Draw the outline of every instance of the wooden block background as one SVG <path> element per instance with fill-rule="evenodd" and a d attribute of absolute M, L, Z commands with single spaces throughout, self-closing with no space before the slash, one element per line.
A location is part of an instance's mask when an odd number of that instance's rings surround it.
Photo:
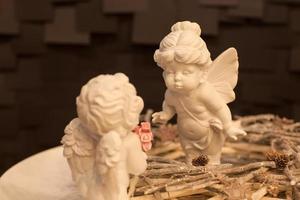
<path fill-rule="evenodd" d="M 60 144 L 64 126 L 76 115 L 75 98 L 79 94 L 81 86 L 97 74 L 122 72 L 128 75 L 132 83 L 136 86 L 138 94 L 145 100 L 145 107 L 160 111 L 165 89 L 161 68 L 157 67 L 153 60 L 153 53 L 158 47 L 160 41 L 170 30 L 172 24 L 179 20 L 188 20 L 200 23 L 203 38 L 206 42 L 213 59 L 229 47 L 234 47 L 238 50 L 240 65 L 239 85 L 235 88 L 237 100 L 229 105 L 235 115 L 256 114 L 266 112 L 294 118 L 300 120 L 299 110 L 300 100 L 300 42 L 299 1 L 288 1 L 238 0 L 135 0 L 30 0 L 1 0 L 0 5 L 0 155 L 0 174 L 17 162 L 31 154 Z"/>
<path fill-rule="evenodd" d="M 43 1 L 37 0 L 25 0 L 27 1 L 19 0 L 15 0 L 16 2 L 16 7 L 18 18 L 23 21 L 37 21 L 35 22 L 43 21 L 47 21 L 52 20 L 53 16 L 53 11 L 52 7 L 51 0 L 41 0 Z"/>
<path fill-rule="evenodd" d="M 233 16 L 243 17 L 250 18 L 262 18 L 264 13 L 264 9 L 265 3 L 264 5 L 264 0 L 239 0 L 237 7 L 233 8 L 230 9 L 229 14 Z"/>
<path fill-rule="evenodd" d="M 133 42 L 137 44 L 158 44 L 161 39 L 168 33 L 172 24 L 176 22 L 176 13 L 175 0 L 166 0 L 162 1 L 158 0 L 152 0 L 148 2 L 148 9 L 144 11 L 136 13 L 134 16 L 133 25 Z"/>
<path fill-rule="evenodd" d="M 16 7 L 15 0 L 3 0 L 1 1 L 0 2 L 0 9 L 1 7 L 0 16 L 0 35 L 17 35 L 19 32 L 19 22 L 17 21 L 16 12 Z"/>
<path fill-rule="evenodd" d="M 265 9 L 263 17 L 263 21 L 266 23 L 273 24 L 284 24 L 288 22 L 289 14 L 288 6 L 283 4 L 272 4 L 270 3 L 265 5 Z"/>
<path fill-rule="evenodd" d="M 198 0 L 199 4 L 202 5 L 209 6 L 224 7 L 222 6 L 227 7 L 234 7 L 238 6 L 240 0 Z"/>
<path fill-rule="evenodd" d="M 300 30 L 300 25 L 299 21 L 300 15 L 300 8 L 298 7 L 294 7 L 296 8 L 292 8 L 290 12 L 290 26 L 292 30 L 298 32 L 299 34 Z"/>
<path fill-rule="evenodd" d="M 106 13 L 115 14 L 130 13 L 134 12 L 138 12 L 146 10 L 148 5 L 148 1 L 146 0 L 103 0 L 103 11 Z"/>
<path fill-rule="evenodd" d="M 198 2 L 197 0 L 190 0 L 188 4 L 187 4 L 185 0 L 179 0 L 177 3 L 178 12 L 177 17 L 178 15 L 177 20 L 179 21 L 183 21 L 187 19 L 196 22 L 201 25 L 202 35 L 218 35 L 219 27 L 219 9 L 217 8 L 201 6 Z"/>
<path fill-rule="evenodd" d="M 16 38 L 13 43 L 13 47 L 16 54 L 19 55 L 38 55 L 46 52 L 46 45 L 44 41 L 44 31 L 45 29 L 43 24 L 41 24 L 23 23 L 20 27 L 20 33 Z"/>
<path fill-rule="evenodd" d="M 300 46 L 292 48 L 290 58 L 290 65 L 289 67 L 290 71 L 298 72 L 299 74 L 300 70 Z"/>
<path fill-rule="evenodd" d="M 84 45 L 89 44 L 89 33 L 81 32 L 77 30 L 76 23 L 76 12 L 74 7 L 66 6 L 60 6 L 55 9 L 54 19 L 53 22 L 49 23 L 46 25 L 45 36 L 45 41 L 46 43 L 59 44 L 71 44 Z"/>
<path fill-rule="evenodd" d="M 11 70 L 15 69 L 17 61 L 15 53 L 13 52 L 12 43 L 9 41 L 3 41 L 5 42 L 0 42 L 0 70 Z"/>
<path fill-rule="evenodd" d="M 102 6 L 102 2 L 98 0 L 90 0 L 86 2 L 80 2 L 77 4 L 76 11 L 76 21 L 77 29 L 84 32 L 91 33 L 116 33 L 118 29 L 118 20 L 117 16 L 107 15 L 104 14 Z"/>

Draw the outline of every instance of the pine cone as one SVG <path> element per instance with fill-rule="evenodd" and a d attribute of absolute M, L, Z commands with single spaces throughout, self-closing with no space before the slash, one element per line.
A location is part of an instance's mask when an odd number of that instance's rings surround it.
<path fill-rule="evenodd" d="M 282 170 L 283 169 L 285 168 L 290 160 L 290 157 L 287 155 L 286 154 L 274 151 L 270 151 L 266 153 L 266 158 L 271 161 L 274 161 L 276 165 L 277 168 Z"/>
<path fill-rule="evenodd" d="M 205 166 L 208 162 L 209 160 L 207 156 L 208 155 L 200 154 L 199 157 L 196 158 L 192 160 L 192 165 L 195 166 Z"/>

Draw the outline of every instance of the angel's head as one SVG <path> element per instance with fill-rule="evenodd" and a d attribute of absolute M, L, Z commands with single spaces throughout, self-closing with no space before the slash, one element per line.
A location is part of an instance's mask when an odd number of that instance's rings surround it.
<path fill-rule="evenodd" d="M 140 97 L 136 95 L 136 91 L 133 85 L 129 81 L 127 76 L 121 73 L 119 73 L 112 75 L 100 75 L 90 80 L 87 84 L 83 86 L 79 95 L 76 100 L 78 117 L 87 128 L 92 132 L 98 135 L 103 135 L 111 131 L 127 130 L 130 131 L 138 124 L 139 115 L 143 107 L 143 101 Z"/>
<path fill-rule="evenodd" d="M 165 38 L 161 41 L 159 49 L 155 50 L 154 59 L 158 66 L 164 69 L 163 75 L 168 88 L 179 92 L 182 91 L 189 91 L 196 88 L 199 84 L 205 81 L 208 68 L 212 62 L 210 55 L 205 43 L 200 36 L 201 32 L 200 26 L 196 23 L 194 23 L 188 21 L 178 22 L 172 26 L 171 31 Z"/>

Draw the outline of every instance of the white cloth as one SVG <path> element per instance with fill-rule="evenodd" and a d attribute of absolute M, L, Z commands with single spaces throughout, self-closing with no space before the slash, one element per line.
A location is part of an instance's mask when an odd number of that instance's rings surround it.
<path fill-rule="evenodd" d="M 71 173 L 66 160 L 63 156 L 63 148 L 60 146 L 34 155 L 24 160 L 12 167 L 6 172 L 3 175 L 0 179 L 0 199 L 3 200 L 82 200 L 72 180 Z"/>

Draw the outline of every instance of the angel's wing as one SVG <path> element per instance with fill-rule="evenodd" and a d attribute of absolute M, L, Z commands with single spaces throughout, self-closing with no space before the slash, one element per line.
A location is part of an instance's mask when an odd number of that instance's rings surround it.
<path fill-rule="evenodd" d="M 213 62 L 211 68 L 208 73 L 207 81 L 211 84 L 213 85 L 216 90 L 226 103 L 232 102 L 235 98 L 235 94 L 233 90 L 237 83 L 238 75 L 238 64 L 239 66 L 237 52 L 235 48 L 229 48 L 217 57 Z"/>
<path fill-rule="evenodd" d="M 83 194 L 85 194 L 87 190 L 88 183 L 92 178 L 94 169 L 95 155 L 95 151 L 96 145 L 94 139 L 90 135 L 89 131 L 82 125 L 79 118 L 75 118 L 66 126 L 65 130 L 65 134 L 61 141 L 63 145 L 64 149 L 64 155 L 67 159 L 72 172 L 73 179 L 76 183 Z"/>

